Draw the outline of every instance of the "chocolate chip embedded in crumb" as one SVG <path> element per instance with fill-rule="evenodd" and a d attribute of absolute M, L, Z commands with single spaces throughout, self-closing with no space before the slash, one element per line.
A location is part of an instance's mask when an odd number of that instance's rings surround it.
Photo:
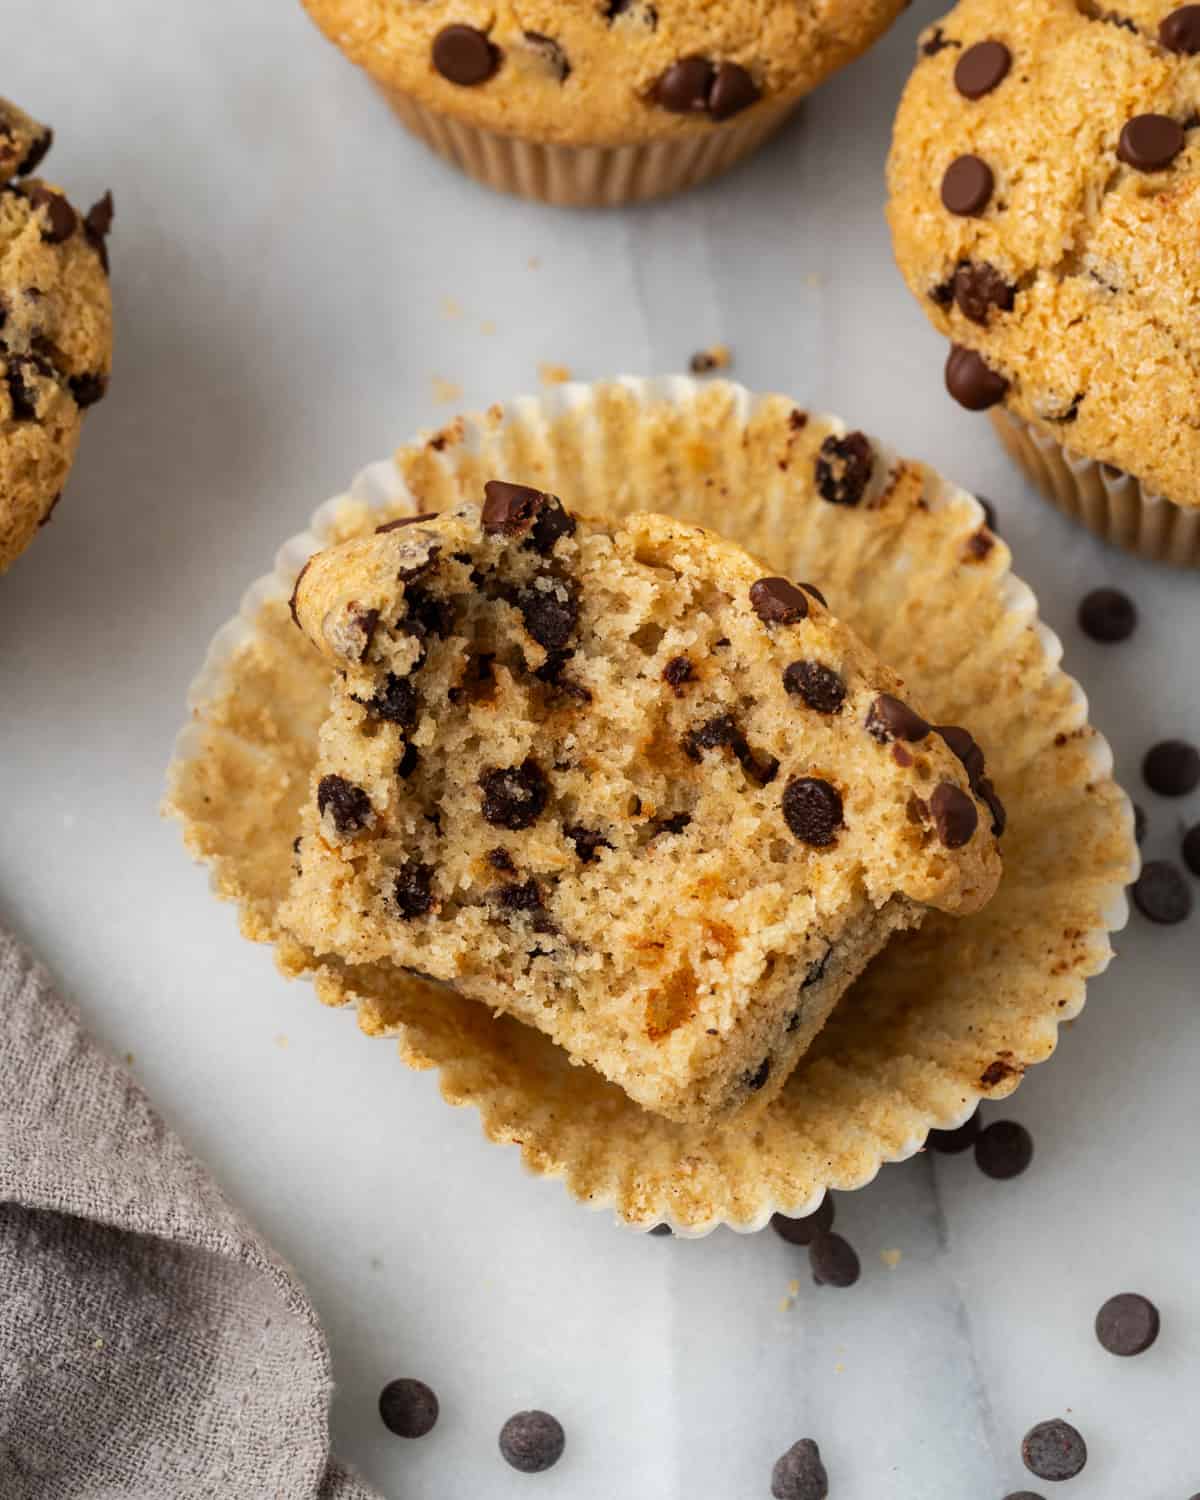
<path fill-rule="evenodd" d="M 482 773 L 479 780 L 482 795 L 481 808 L 483 817 L 488 823 L 514 831 L 530 827 L 544 811 L 549 796 L 549 787 L 544 773 L 532 757 L 527 757 L 521 765 L 504 768 L 493 768 Z"/>
<path fill-rule="evenodd" d="M 663 679 L 672 689 L 676 697 L 683 697 L 683 685 L 695 679 L 694 665 L 686 655 L 680 655 L 670 659 L 664 666 L 662 674 Z"/>
<path fill-rule="evenodd" d="M 976 351 L 958 344 L 952 345 L 945 365 L 945 383 L 948 392 L 959 404 L 972 411 L 986 410 L 1002 401 L 1009 387 L 1009 382 L 1005 377 L 990 368 Z"/>
<path fill-rule="evenodd" d="M 994 192 L 994 176 L 990 167 L 979 156 L 964 154 L 955 159 L 946 170 L 941 183 L 941 199 L 944 206 L 950 213 L 962 217 L 978 216 L 985 209 Z"/>
<path fill-rule="evenodd" d="M 864 726 L 869 734 L 882 744 L 896 739 L 900 739 L 910 742 L 919 742 L 930 734 L 932 726 L 900 699 L 885 693 L 877 696 L 868 712 Z"/>
<path fill-rule="evenodd" d="M 1180 740 L 1166 740 L 1153 746 L 1144 757 L 1142 771 L 1146 784 L 1159 795 L 1176 797 L 1190 794 L 1200 783 L 1200 752 L 1190 743 Z"/>
<path fill-rule="evenodd" d="M 440 30 L 434 38 L 431 55 L 434 67 L 448 81 L 459 86 L 470 87 L 486 82 L 496 73 L 501 61 L 501 53 L 485 34 L 474 27 L 463 24 L 451 24 Z"/>
<path fill-rule="evenodd" d="M 415 770 L 419 761 L 419 752 L 413 744 L 409 743 L 405 747 L 403 754 L 395 769 L 395 774 L 401 779 L 407 780 Z"/>
<path fill-rule="evenodd" d="M 1160 1330 L 1160 1318 L 1156 1306 L 1142 1295 L 1134 1293 L 1121 1293 L 1110 1298 L 1100 1307 L 1095 1320 L 1095 1330 L 1098 1341 L 1110 1353 L 1123 1357 L 1128 1357 L 1142 1353 L 1153 1345 Z"/>
<path fill-rule="evenodd" d="M 691 814 L 682 811 L 670 815 L 666 817 L 653 820 L 652 826 L 655 836 L 659 834 L 666 834 L 677 835 L 685 831 L 691 824 L 693 820 Z"/>
<path fill-rule="evenodd" d="M 319 815 L 323 817 L 328 812 L 338 833 L 347 836 L 357 833 L 368 827 L 374 821 L 374 812 L 368 795 L 362 788 L 337 775 L 331 774 L 322 777 L 318 785 L 316 801 Z"/>
<path fill-rule="evenodd" d="M 843 804 L 841 796 L 835 787 L 823 779 L 814 777 L 792 777 L 785 788 L 781 803 L 784 820 L 797 841 L 819 848 L 829 847 L 836 842 L 837 832 L 843 825 Z"/>
<path fill-rule="evenodd" d="M 827 1190 L 818 1208 L 812 1213 L 804 1217 L 794 1218 L 778 1213 L 772 1214 L 771 1226 L 779 1236 L 789 1243 L 798 1246 L 808 1246 L 816 1237 L 832 1228 L 835 1215 L 835 1205 L 832 1193 Z"/>
<path fill-rule="evenodd" d="M 1162 860 L 1146 862 L 1131 889 L 1132 899 L 1139 912 L 1149 920 L 1161 925 L 1174 925 L 1187 919 L 1193 908 L 1193 895 L 1184 876 L 1174 864 Z"/>
<path fill-rule="evenodd" d="M 516 874 L 516 866 L 509 851 L 502 846 L 498 846 L 488 851 L 485 857 L 490 867 L 502 873 L 511 874 Z"/>
<path fill-rule="evenodd" d="M 954 84 L 959 93 L 970 100 L 977 100 L 996 88 L 1008 74 L 1012 60 L 1010 51 L 1003 43 L 991 39 L 974 44 L 961 54 L 954 69 Z"/>
<path fill-rule="evenodd" d="M 828 1500 L 828 1477 L 816 1443 L 810 1439 L 800 1439 L 775 1462 L 772 1470 L 771 1493 L 775 1500 Z"/>
<path fill-rule="evenodd" d="M 418 700 L 415 686 L 409 678 L 388 673 L 381 688 L 370 700 L 360 701 L 370 716 L 398 726 L 403 729 L 412 729 L 417 721 Z"/>
<path fill-rule="evenodd" d="M 545 34 L 534 31 L 523 31 L 524 41 L 540 54 L 559 83 L 565 82 L 573 70 L 564 50 L 559 42 Z"/>
<path fill-rule="evenodd" d="M 70 376 L 68 380 L 69 389 L 78 407 L 85 409 L 99 402 L 107 392 L 108 378 L 104 373 L 97 372 Z"/>
<path fill-rule="evenodd" d="M 533 639 L 547 650 L 559 650 L 566 645 L 578 621 L 579 603 L 577 591 L 573 585 L 554 577 L 537 578 L 518 593 L 516 603 L 526 630 Z"/>
<path fill-rule="evenodd" d="M 793 624 L 805 619 L 808 613 L 808 603 L 804 593 L 786 579 L 777 577 L 768 577 L 756 581 L 749 590 L 750 602 L 757 616 L 766 624 Z"/>
<path fill-rule="evenodd" d="M 799 660 L 788 665 L 783 672 L 784 689 L 791 695 L 799 696 L 806 705 L 815 711 L 826 714 L 834 714 L 840 711 L 846 695 L 846 684 L 839 674 L 823 664 L 815 661 Z"/>
<path fill-rule="evenodd" d="M 1183 55 L 1194 55 L 1200 52 L 1200 4 L 1189 4 L 1171 11 L 1160 23 L 1158 33 L 1159 42 L 1166 50 Z"/>
<path fill-rule="evenodd" d="M 573 845 L 578 858 L 585 864 L 593 861 L 601 848 L 612 850 L 613 846 L 598 830 L 590 829 L 581 824 L 564 826 L 564 835 Z"/>
<path fill-rule="evenodd" d="M 566 511 L 558 497 L 526 486 L 493 480 L 485 484 L 485 500 L 482 510 L 482 524 L 485 534 L 500 535 L 510 538 L 527 536 L 539 553 L 548 554 L 560 536 L 573 534 L 576 528 L 574 518 Z"/>
<path fill-rule="evenodd" d="M 6 361 L 6 380 L 10 401 L 12 421 L 35 421 L 37 417 L 37 389 L 33 378 L 41 373 L 39 362 L 33 356 L 20 356 L 9 354 Z"/>
<path fill-rule="evenodd" d="M 677 113 L 701 113 L 707 110 L 710 90 L 713 84 L 715 73 L 712 63 L 704 57 L 690 56 L 673 63 L 660 77 L 653 91 L 656 102 L 669 111 Z"/>
<path fill-rule="evenodd" d="M 764 1059 L 757 1069 L 744 1075 L 743 1082 L 747 1090 L 752 1093 L 759 1092 L 767 1083 L 771 1069 L 770 1057 Z"/>
<path fill-rule="evenodd" d="M 961 847 L 970 841 L 978 825 L 978 811 L 972 798 L 953 783 L 942 782 L 934 790 L 929 800 L 930 809 L 939 839 L 946 848 L 953 849 Z"/>
<path fill-rule="evenodd" d="M 432 889 L 433 868 L 429 864 L 414 861 L 404 865 L 396 876 L 393 887 L 393 898 L 402 918 L 410 920 L 428 913 L 432 907 L 434 899 Z"/>
<path fill-rule="evenodd" d="M 48 127 L 32 141 L 25 156 L 15 170 L 15 176 L 25 176 L 35 171 L 45 158 L 52 146 L 54 138 L 53 130 Z"/>
<path fill-rule="evenodd" d="M 996 267 L 987 262 L 964 262 L 957 268 L 953 280 L 953 297 L 960 311 L 970 320 L 982 326 L 987 326 L 992 310 L 1008 311 L 1012 309 L 1016 290 Z"/>
<path fill-rule="evenodd" d="M 56 244 L 65 242 L 75 231 L 79 221 L 75 211 L 63 195 L 39 183 L 27 189 L 27 197 L 34 208 L 42 210 L 41 238 L 48 243 Z"/>
<path fill-rule="evenodd" d="M 816 1237 L 809 1246 L 809 1257 L 814 1280 L 819 1285 L 828 1285 L 836 1287 L 846 1287 L 856 1283 L 860 1275 L 859 1257 L 850 1244 L 840 1235 L 829 1231 Z"/>
<path fill-rule="evenodd" d="M 1072 1425 L 1061 1419 L 1055 1419 L 1037 1424 L 1028 1431 L 1022 1441 L 1021 1454 L 1026 1467 L 1038 1478 L 1053 1481 L 1062 1481 L 1075 1477 L 1087 1463 L 1087 1449 L 1083 1437 Z"/>
<path fill-rule="evenodd" d="M 1098 588 L 1088 593 L 1081 602 L 1078 611 L 1078 621 L 1085 634 L 1095 641 L 1109 643 L 1123 641 L 1133 633 L 1137 623 L 1137 609 L 1132 599 L 1122 591 L 1112 588 Z"/>
<path fill-rule="evenodd" d="M 974 1143 L 974 1155 L 977 1166 L 988 1176 L 996 1180 L 1009 1180 L 1023 1173 L 1033 1159 L 1033 1141 L 1028 1131 L 1017 1122 L 1001 1120 L 988 1125 L 979 1135 Z"/>
<path fill-rule="evenodd" d="M 541 889 L 536 879 L 531 877 L 522 883 L 500 887 L 494 894 L 501 909 L 510 914 L 522 915 L 529 918 L 534 931 L 542 934 L 556 931 L 555 924 L 545 910 Z"/>
<path fill-rule="evenodd" d="M 431 1388 L 423 1382 L 415 1379 L 403 1378 L 392 1381 L 384 1387 L 379 1398 L 379 1412 L 384 1425 L 395 1435 L 416 1440 L 430 1432 L 438 1420 L 440 1402 Z"/>
<path fill-rule="evenodd" d="M 1186 138 L 1183 127 L 1171 117 L 1153 113 L 1147 113 L 1133 118 L 1126 123 L 1120 134 L 1117 150 L 1119 160 L 1139 171 L 1152 172 L 1164 170 L 1184 148 Z"/>
<path fill-rule="evenodd" d="M 708 96 L 708 110 L 713 119 L 719 122 L 727 119 L 751 106 L 761 98 L 761 92 L 750 73 L 739 64 L 727 61 L 719 64 Z"/>
<path fill-rule="evenodd" d="M 808 582 L 800 582 L 798 586 L 815 599 L 824 607 L 829 608 L 826 599 L 822 591 L 816 586 Z"/>
<path fill-rule="evenodd" d="M 968 1149 L 973 1145 L 981 1130 L 981 1123 L 977 1109 L 961 1126 L 953 1129 L 935 1129 L 930 1131 L 926 1140 L 927 1147 L 942 1154 L 958 1154 Z"/>
<path fill-rule="evenodd" d="M 832 504 L 854 507 L 860 503 L 871 478 L 874 466 L 874 451 L 870 441 L 862 431 L 853 431 L 840 438 L 831 434 L 822 442 L 815 465 L 816 486 L 822 498 Z"/>
<path fill-rule="evenodd" d="M 524 1473 L 539 1473 L 553 1467 L 562 1456 L 565 1446 L 565 1435 L 561 1424 L 551 1415 L 543 1411 L 532 1410 L 517 1413 L 506 1421 L 499 1434 L 499 1445 L 502 1456 L 510 1466 Z"/>

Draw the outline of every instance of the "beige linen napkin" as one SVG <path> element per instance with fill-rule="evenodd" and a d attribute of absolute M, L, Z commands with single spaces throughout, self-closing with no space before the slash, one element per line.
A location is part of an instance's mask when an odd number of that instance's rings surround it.
<path fill-rule="evenodd" d="M 157 1116 L 139 1087 L 87 1034 L 39 967 L 13 939 L 0 930 L 0 1497 L 10 1500 L 379 1500 L 329 1452 L 328 1412 L 332 1386 L 329 1352 L 313 1308 L 295 1275 L 230 1205 L 214 1182 Z"/>

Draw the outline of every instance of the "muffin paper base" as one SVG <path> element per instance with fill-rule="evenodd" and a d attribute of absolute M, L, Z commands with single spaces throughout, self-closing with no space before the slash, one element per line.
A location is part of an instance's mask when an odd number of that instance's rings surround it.
<path fill-rule="evenodd" d="M 994 427 L 1006 449 L 1050 502 L 1104 540 L 1143 557 L 1180 566 L 1200 567 L 1200 508 L 1185 508 L 1145 491 L 1137 478 L 1071 452 L 1049 435 L 999 406 L 990 411 Z"/>
<path fill-rule="evenodd" d="M 166 806 L 184 822 L 187 845 L 211 865 L 216 893 L 238 903 L 246 936 L 275 944 L 285 973 L 310 975 L 323 1002 L 354 1005 L 366 1033 L 395 1037 L 409 1066 L 439 1069 L 446 1101 L 474 1106 L 491 1141 L 517 1144 L 532 1171 L 563 1180 L 578 1199 L 642 1230 L 661 1222 L 688 1236 L 725 1224 L 754 1231 L 776 1210 L 797 1216 L 815 1210 L 827 1188 L 852 1189 L 920 1148 L 929 1128 L 958 1125 L 982 1098 L 1008 1095 L 1028 1066 L 1052 1054 L 1059 1024 L 1082 1009 L 1086 978 L 1106 967 L 1137 863 L 1129 801 L 1112 780 L 1109 746 L 1088 723 L 1085 696 L 1059 668 L 1060 642 L 1038 621 L 1032 592 L 1010 573 L 1008 549 L 987 530 L 978 501 L 876 443 L 875 478 L 859 507 L 827 505 L 811 482 L 817 447 L 843 423 L 802 413 L 783 396 L 755 397 L 736 385 L 673 379 L 567 386 L 459 420 L 364 473 L 279 552 L 275 572 L 250 588 L 238 617 L 219 633 L 190 695 L 191 722 L 179 735 Z M 721 530 L 784 575 L 818 582 L 836 611 L 905 676 L 919 700 L 975 733 L 1009 813 L 1001 891 L 981 914 L 959 920 L 933 914 L 918 932 L 895 939 L 850 991 L 776 1100 L 753 1118 L 709 1128 L 674 1124 L 647 1113 L 588 1068 L 575 1066 L 543 1035 L 462 996 L 379 965 L 357 968 L 313 956 L 280 930 L 275 916 L 291 876 L 292 846 L 325 706 L 328 669 L 291 623 L 287 603 L 296 574 L 310 552 L 399 515 L 447 507 L 494 475 L 552 490 L 582 510 L 625 514 L 648 505 Z"/>
<path fill-rule="evenodd" d="M 723 172 L 767 140 L 792 116 L 800 102 L 797 98 L 761 103 L 743 117 L 704 130 L 636 145 L 584 147 L 532 142 L 492 132 L 429 109 L 411 96 L 374 81 L 401 122 L 442 157 L 487 187 L 564 207 L 608 207 L 665 196 L 694 186 Z"/>

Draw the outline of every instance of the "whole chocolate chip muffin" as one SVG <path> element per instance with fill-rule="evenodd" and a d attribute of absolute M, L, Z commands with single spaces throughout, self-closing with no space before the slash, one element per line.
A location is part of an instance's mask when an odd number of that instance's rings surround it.
<path fill-rule="evenodd" d="M 0 342 L 0 573 L 6 569 L 48 519 L 68 477 L 78 443 L 84 410 L 104 396 L 111 361 L 112 319 L 104 240 L 112 220 L 112 201 L 108 194 L 81 217 L 59 190 L 28 174 L 41 163 L 52 142 L 52 132 L 0 99 Z"/>
<path fill-rule="evenodd" d="M 951 396 L 971 411 L 991 410 L 1002 435 L 1050 497 L 1102 533 L 1137 550 L 1183 562 L 1200 562 L 1200 429 L 1196 422 L 1200 341 L 1195 318 L 1200 252 L 1200 6 L 1133 0 L 1111 7 L 1068 0 L 964 0 L 919 43 L 917 63 L 900 105 L 889 163 L 890 220 L 898 266 L 932 322 L 950 340 L 944 377 Z"/>
<path fill-rule="evenodd" d="M 533 0 L 516 11 L 467 0 L 304 0 L 320 28 L 371 75 L 409 127 L 468 172 L 496 187 L 562 203 L 612 203 L 670 192 L 707 178 L 748 152 L 784 121 L 802 96 L 875 40 L 902 8 L 903 0 L 819 0 L 803 7 L 792 0 L 735 0 L 719 6 L 700 0 Z"/>

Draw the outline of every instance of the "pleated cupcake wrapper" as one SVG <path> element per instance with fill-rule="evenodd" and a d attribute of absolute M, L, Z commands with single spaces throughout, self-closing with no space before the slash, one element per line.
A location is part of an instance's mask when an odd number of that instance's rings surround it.
<path fill-rule="evenodd" d="M 800 98 L 761 102 L 743 116 L 696 131 L 639 144 L 609 147 L 541 143 L 494 132 L 431 109 L 408 94 L 373 80 L 403 124 L 437 153 L 476 180 L 496 190 L 565 207 L 613 207 L 672 194 L 697 185 L 725 171 L 772 136 L 796 111 Z"/>
<path fill-rule="evenodd" d="M 873 481 L 858 507 L 832 506 L 816 496 L 812 466 L 822 437 L 845 433 L 841 421 L 804 414 L 783 396 L 755 396 L 734 384 L 671 378 L 559 387 L 455 422 L 365 471 L 280 550 L 274 572 L 251 586 L 237 617 L 219 632 L 190 694 L 191 721 L 178 737 L 166 806 L 184 822 L 188 846 L 211 865 L 215 891 L 238 904 L 246 936 L 275 944 L 284 972 L 309 975 L 326 1004 L 353 1004 L 366 1033 L 395 1037 L 409 1066 L 438 1069 L 446 1101 L 476 1107 L 488 1139 L 517 1145 L 532 1172 L 561 1179 L 578 1199 L 642 1230 L 663 1222 L 682 1235 L 704 1234 L 719 1224 L 758 1230 L 774 1212 L 811 1213 L 829 1188 L 852 1189 L 921 1148 L 929 1128 L 959 1125 L 983 1098 L 1001 1098 L 1054 1049 L 1058 1025 L 1081 1011 L 1087 978 L 1106 967 L 1137 863 L 1130 803 L 1113 781 L 1111 751 L 1088 722 L 1085 695 L 1059 667 L 1061 649 L 973 497 L 877 444 Z M 933 914 L 919 932 L 896 939 L 853 987 L 777 1099 L 752 1120 L 707 1128 L 670 1123 L 642 1110 L 590 1068 L 575 1066 L 544 1036 L 475 1002 L 382 965 L 355 967 L 314 956 L 279 929 L 276 915 L 291 876 L 292 849 L 326 701 L 328 668 L 290 622 L 287 602 L 300 566 L 313 551 L 399 515 L 446 508 L 496 476 L 553 490 L 571 506 L 596 514 L 654 507 L 724 531 L 782 575 L 818 582 L 836 610 L 906 677 L 915 702 L 976 734 L 1009 812 L 1001 890 L 983 913 L 960 920 Z"/>
<path fill-rule="evenodd" d="M 1200 567 L 1200 508 L 1187 508 L 1146 491 L 1135 477 L 1072 452 L 1047 433 L 998 406 L 990 411 L 994 426 L 1006 449 L 1050 502 L 1104 540 L 1147 559 L 1187 567 Z"/>

